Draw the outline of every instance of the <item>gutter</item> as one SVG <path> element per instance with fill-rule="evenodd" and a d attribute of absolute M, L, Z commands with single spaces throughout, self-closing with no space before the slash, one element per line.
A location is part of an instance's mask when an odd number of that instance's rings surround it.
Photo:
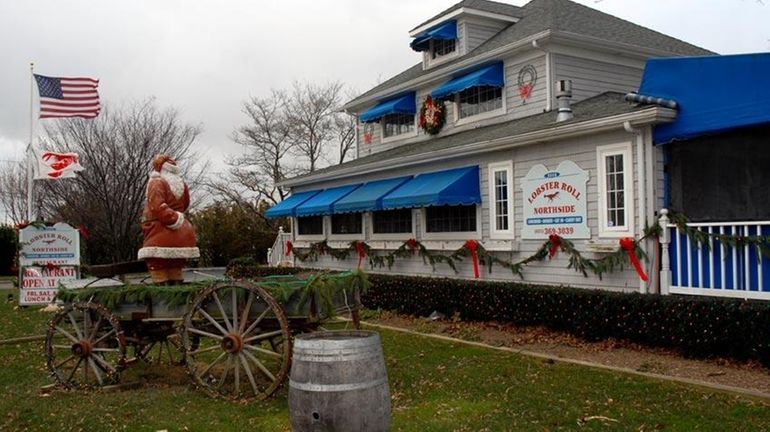
<path fill-rule="evenodd" d="M 466 158 L 470 155 L 486 153 L 542 142 L 546 142 L 575 137 L 622 128 L 624 123 L 634 126 L 652 123 L 667 123 L 673 121 L 676 116 L 676 111 L 661 107 L 655 106 L 638 111 L 614 116 L 563 125 L 559 124 L 549 128 L 517 135 L 499 138 L 417 155 L 411 155 L 348 167 L 326 173 L 312 174 L 302 178 L 288 179 L 277 184 L 281 187 L 294 187 L 300 185 L 307 185 L 328 180 L 335 180 L 358 176 L 363 172 L 370 173 L 388 171 L 421 165 L 436 161 L 443 161 L 461 158 Z"/>

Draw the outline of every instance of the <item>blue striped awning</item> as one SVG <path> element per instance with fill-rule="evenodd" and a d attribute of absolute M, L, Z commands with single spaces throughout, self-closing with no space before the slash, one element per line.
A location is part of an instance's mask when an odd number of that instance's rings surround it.
<path fill-rule="evenodd" d="M 314 196 L 303 203 L 296 209 L 295 216 L 300 217 L 319 215 L 326 215 L 332 213 L 333 205 L 340 199 L 344 197 L 357 188 L 362 184 L 354 184 L 328 189 Z"/>
<path fill-rule="evenodd" d="M 333 207 L 333 213 L 344 213 L 373 211 L 382 210 L 382 201 L 385 195 L 389 193 L 413 177 L 408 176 L 368 182 L 335 203 Z"/>
<path fill-rule="evenodd" d="M 432 28 L 418 35 L 410 44 L 411 48 L 416 51 L 428 51 L 430 44 L 430 40 L 452 40 L 457 39 L 457 25 L 456 20 L 451 20 Z"/>
<path fill-rule="evenodd" d="M 382 209 L 412 208 L 447 205 L 467 205 L 480 204 L 481 200 L 479 184 L 479 166 L 473 166 L 457 169 L 421 174 L 406 182 L 383 198 Z"/>
<path fill-rule="evenodd" d="M 414 115 L 416 111 L 415 92 L 410 92 L 400 96 L 379 102 L 375 107 L 361 114 L 359 118 L 361 122 L 374 122 L 378 121 L 383 117 L 390 114 L 409 114 Z"/>
<path fill-rule="evenodd" d="M 446 99 L 459 92 L 475 87 L 483 86 L 496 87 L 504 87 L 504 73 L 503 62 L 498 62 L 466 74 L 456 77 L 445 83 L 431 92 L 431 98 L 438 100 Z"/>
<path fill-rule="evenodd" d="M 320 190 L 312 190 L 314 191 L 309 191 L 297 193 L 291 195 L 279 203 L 267 210 L 265 214 L 266 218 L 288 217 L 297 215 L 295 213 L 297 207 L 320 192 Z"/>

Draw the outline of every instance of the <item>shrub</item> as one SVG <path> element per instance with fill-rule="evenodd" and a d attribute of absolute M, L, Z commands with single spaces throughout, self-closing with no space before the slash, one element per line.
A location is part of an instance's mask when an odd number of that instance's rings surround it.
<path fill-rule="evenodd" d="M 225 274 L 230 278 L 239 279 L 246 279 L 272 275 L 291 275 L 299 273 L 302 271 L 307 271 L 307 269 L 292 267 L 270 267 L 258 264 L 255 258 L 248 256 L 231 259 L 227 265 Z"/>
<path fill-rule="evenodd" d="M 590 341 L 596 341 L 613 338 L 626 340 L 649 346 L 679 349 L 685 356 L 702 357 L 726 356 L 741 360 L 757 360 L 770 367 L 770 302 L 704 297 L 645 295 L 560 287 L 547 287 L 505 282 L 490 282 L 372 274 L 370 278 L 371 287 L 362 302 L 368 307 L 426 316 L 436 309 L 448 315 L 459 313 L 464 320 L 479 321 L 495 320 L 522 325 L 541 325 L 553 330 L 567 332 Z"/>
<path fill-rule="evenodd" d="M 7 225 L 0 225 L 0 275 L 14 275 L 15 260 L 17 251 L 17 233 L 14 227 Z"/>

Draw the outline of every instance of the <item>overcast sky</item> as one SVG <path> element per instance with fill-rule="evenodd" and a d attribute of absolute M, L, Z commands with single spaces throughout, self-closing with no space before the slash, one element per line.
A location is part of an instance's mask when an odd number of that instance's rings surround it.
<path fill-rule="evenodd" d="M 409 48 L 408 30 L 456 2 L 452 0 L 230 0 L 226 1 L 178 0 L 87 1 L 83 0 L 0 0 L 0 161 L 21 160 L 29 131 L 29 63 L 34 60 L 36 73 L 57 76 L 91 76 L 99 78 L 102 103 L 114 105 L 155 96 L 160 107 L 172 106 L 178 109 L 186 122 L 202 125 L 204 131 L 198 144 L 220 168 L 223 154 L 241 151 L 227 136 L 246 120 L 240 111 L 242 101 L 251 96 L 267 96 L 271 88 L 287 88 L 294 79 L 320 83 L 337 79 L 360 92 L 418 62 L 420 56 Z M 722 54 L 770 51 L 770 5 L 756 0 L 577 0 L 589 6 Z M 512 4 L 523 5 L 527 0 L 509 0 Z"/>

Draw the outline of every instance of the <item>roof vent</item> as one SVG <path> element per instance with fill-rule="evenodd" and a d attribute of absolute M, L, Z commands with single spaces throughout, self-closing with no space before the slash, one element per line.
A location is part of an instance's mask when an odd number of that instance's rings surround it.
<path fill-rule="evenodd" d="M 558 111 L 556 122 L 560 122 L 569 120 L 573 118 L 573 115 L 571 107 L 572 87 L 572 80 L 560 80 L 556 82 L 556 91 L 555 95 L 557 99 Z"/>

